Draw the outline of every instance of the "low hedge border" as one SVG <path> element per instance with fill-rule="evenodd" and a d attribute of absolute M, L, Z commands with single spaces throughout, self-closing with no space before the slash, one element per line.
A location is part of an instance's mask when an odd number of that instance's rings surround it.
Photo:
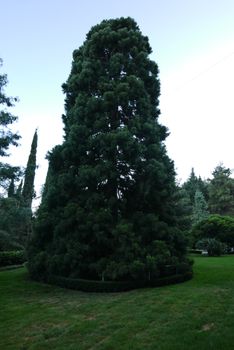
<path fill-rule="evenodd" d="M 188 252 L 190 254 L 200 254 L 201 255 L 202 254 L 202 250 L 198 249 L 189 249 Z"/>
<path fill-rule="evenodd" d="M 21 264 L 19 265 L 11 265 L 0 267 L 0 272 L 2 271 L 6 271 L 20 268 L 25 267 L 25 264 Z"/>
<path fill-rule="evenodd" d="M 25 251 L 21 251 L 0 251 L 0 267 L 4 267 L 14 265 L 22 265 L 26 260 L 26 256 Z"/>
<path fill-rule="evenodd" d="M 114 292 L 120 292 L 146 287 L 156 287 L 173 284 L 181 283 L 190 279 L 193 277 L 193 273 L 191 270 L 185 272 L 152 280 L 130 281 L 116 282 L 118 281 L 99 281 L 80 279 L 75 279 L 52 275 L 47 277 L 46 282 L 50 284 L 57 285 L 61 287 L 78 290 L 86 292 L 107 292 L 105 293 Z"/>

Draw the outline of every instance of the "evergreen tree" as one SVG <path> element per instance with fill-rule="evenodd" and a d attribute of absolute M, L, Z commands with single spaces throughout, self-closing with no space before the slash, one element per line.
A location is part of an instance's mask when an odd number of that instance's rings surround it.
<path fill-rule="evenodd" d="M 182 188 L 186 190 L 190 198 L 190 202 L 193 207 L 195 196 L 196 191 L 199 190 L 203 195 L 206 201 L 208 200 L 208 186 L 207 181 L 203 180 L 202 179 L 200 176 L 198 178 L 195 173 L 194 168 L 192 168 L 191 171 L 189 178 L 184 183 L 182 187 Z"/>
<path fill-rule="evenodd" d="M 221 164 L 214 169 L 212 174 L 213 176 L 209 183 L 209 203 L 208 201 L 210 211 L 212 214 L 229 215 L 234 215 L 234 180 L 231 176 L 232 171 L 228 168 L 226 168 Z"/>
<path fill-rule="evenodd" d="M 195 194 L 193 212 L 193 225 L 195 225 L 201 221 L 205 219 L 209 216 L 208 210 L 208 206 L 206 201 L 201 191 L 197 190 Z"/>
<path fill-rule="evenodd" d="M 16 190 L 16 195 L 15 193 L 16 197 L 16 198 L 20 199 L 22 196 L 23 181 L 22 179 L 19 184 L 19 185 Z"/>
<path fill-rule="evenodd" d="M 27 164 L 27 166 L 25 171 L 24 184 L 22 192 L 22 196 L 24 200 L 27 207 L 31 208 L 32 200 L 34 196 L 34 182 L 36 167 L 36 162 L 37 142 L 38 138 L 37 131 L 37 129 L 34 134 L 31 146 L 31 148 Z"/>
<path fill-rule="evenodd" d="M 188 179 L 183 185 L 182 187 L 186 190 L 190 198 L 190 202 L 193 203 L 194 201 L 195 193 L 197 189 L 198 185 L 198 179 L 196 175 L 195 174 L 194 168 L 192 168 L 191 171 L 190 175 Z"/>
<path fill-rule="evenodd" d="M 11 180 L 8 190 L 8 197 L 14 197 L 15 191 L 14 179 L 11 179 Z"/>
<path fill-rule="evenodd" d="M 187 236 L 191 227 L 192 217 L 192 212 L 193 208 L 191 204 L 189 195 L 187 191 L 182 187 L 178 187 L 178 190 L 176 196 L 176 210 L 177 220 L 179 224 L 180 229 L 186 233 Z"/>
<path fill-rule="evenodd" d="M 49 170 L 41 204 L 38 212 L 35 231 L 29 246 L 29 270 L 34 277 L 43 277 L 47 273 L 84 278 L 121 280 L 126 279 L 153 278 L 164 265 L 185 259 L 186 243 L 176 220 L 174 195 L 176 190 L 174 165 L 167 155 L 164 142 L 167 135 L 167 129 L 158 122 L 160 112 L 158 107 L 160 86 L 158 78 L 158 67 L 149 57 L 151 50 L 147 37 L 143 36 L 134 20 L 130 18 L 121 18 L 116 20 L 107 20 L 91 29 L 84 44 L 74 52 L 71 74 L 63 88 L 66 95 L 65 106 L 66 113 L 63 117 L 65 134 L 64 143 L 55 147 L 49 155 Z"/>

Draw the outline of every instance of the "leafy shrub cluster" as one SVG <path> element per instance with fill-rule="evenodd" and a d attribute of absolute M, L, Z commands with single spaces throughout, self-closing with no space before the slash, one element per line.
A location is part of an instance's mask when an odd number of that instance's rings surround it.
<path fill-rule="evenodd" d="M 217 215 L 210 215 L 207 219 L 203 220 L 194 227 L 193 232 L 196 238 L 214 238 L 219 240 L 222 242 L 227 244 L 231 246 L 234 246 L 234 217 Z"/>
<path fill-rule="evenodd" d="M 208 255 L 218 255 L 222 254 L 225 250 L 227 251 L 234 247 L 234 217 L 217 215 L 210 215 L 207 219 L 203 220 L 196 225 L 194 227 L 192 231 L 193 236 L 196 243 L 196 248 L 202 247 L 202 249 L 208 250 Z"/>
<path fill-rule="evenodd" d="M 18 265 L 23 264 L 26 260 L 26 256 L 25 251 L 21 250 L 19 251 L 4 251 L 0 252 L 0 267 L 12 265 Z"/>

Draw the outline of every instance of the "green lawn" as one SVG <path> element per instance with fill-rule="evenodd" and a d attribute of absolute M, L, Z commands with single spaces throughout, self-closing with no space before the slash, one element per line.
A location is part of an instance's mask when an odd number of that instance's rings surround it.
<path fill-rule="evenodd" d="M 219 258 L 195 257 L 194 278 L 186 283 L 151 289 L 144 289 L 115 294 L 91 294 L 63 289 L 30 281 L 24 268 L 0 272 L 0 350 L 52 349 L 79 350 L 87 349 L 124 350 L 128 349 L 139 350 L 156 349 L 189 350 L 206 350 L 213 349 L 222 350 L 234 348 L 234 256 L 226 256 Z"/>

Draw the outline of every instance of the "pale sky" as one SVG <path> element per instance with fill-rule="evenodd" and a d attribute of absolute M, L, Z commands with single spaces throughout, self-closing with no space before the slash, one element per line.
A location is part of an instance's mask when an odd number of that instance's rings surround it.
<path fill-rule="evenodd" d="M 44 182 L 47 169 L 46 153 L 54 146 L 62 142 L 63 126 L 61 120 L 64 102 L 61 86 L 67 79 L 70 72 L 73 50 L 81 46 L 90 28 L 105 19 L 129 16 L 135 19 L 144 35 L 148 36 L 153 52 L 150 58 L 157 62 L 160 71 L 161 91 L 160 105 L 161 113 L 160 122 L 169 128 L 170 134 L 166 143 L 169 156 L 174 160 L 178 179 L 186 180 L 194 166 L 196 174 L 204 178 L 208 178 L 216 165 L 221 162 L 227 167 L 234 168 L 233 148 L 234 144 L 233 131 L 234 97 L 234 0 L 105 0 L 0 0 L 1 18 L 1 33 L 0 56 L 3 60 L 3 66 L 0 73 L 7 73 L 9 82 L 6 91 L 7 95 L 18 96 L 20 100 L 11 112 L 19 116 L 19 121 L 15 127 L 22 137 L 20 147 L 12 150 L 12 155 L 9 161 L 17 165 L 26 166 L 32 138 L 36 127 L 39 133 L 37 162 L 39 166 L 36 176 L 36 188 L 38 195 L 41 186 Z"/>

